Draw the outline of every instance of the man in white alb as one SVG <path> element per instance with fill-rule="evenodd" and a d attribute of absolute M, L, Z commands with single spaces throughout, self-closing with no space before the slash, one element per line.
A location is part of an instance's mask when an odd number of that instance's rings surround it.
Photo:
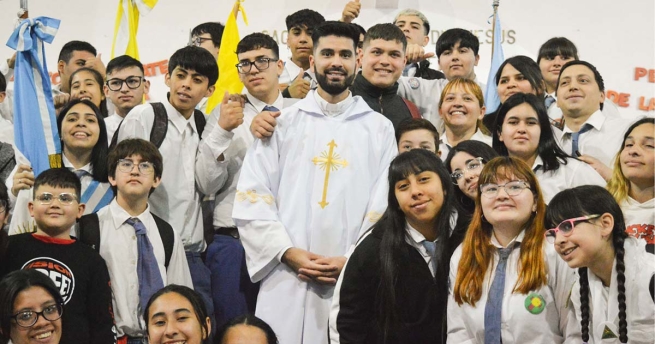
<path fill-rule="evenodd" d="M 238 182 L 233 214 L 245 251 L 249 273 L 253 281 L 261 281 L 255 314 L 270 324 L 282 343 L 327 344 L 327 324 L 334 285 L 346 260 L 345 256 L 363 232 L 373 224 L 386 208 L 387 174 L 389 163 L 397 153 L 392 123 L 382 115 L 371 110 L 361 97 L 353 97 L 348 88 L 354 79 L 357 62 L 356 49 L 359 34 L 353 25 L 337 22 L 327 22 L 313 30 L 314 49 L 310 59 L 320 87 L 292 106 L 283 109 L 272 136 L 264 140 L 256 140 L 246 155 Z"/>

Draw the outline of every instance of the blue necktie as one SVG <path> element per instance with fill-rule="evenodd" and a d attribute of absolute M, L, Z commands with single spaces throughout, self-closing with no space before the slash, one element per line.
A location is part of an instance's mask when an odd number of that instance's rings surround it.
<path fill-rule="evenodd" d="M 431 241 L 425 240 L 421 242 L 424 247 L 430 256 L 431 258 L 430 263 L 432 266 L 435 273 L 436 273 L 436 243 Z"/>
<path fill-rule="evenodd" d="M 579 141 L 580 135 L 588 131 L 594 127 L 590 126 L 592 125 L 586 124 L 580 129 L 580 131 L 573 133 L 571 133 L 572 143 L 572 148 L 571 155 L 574 156 L 577 154 L 579 147 Z"/>
<path fill-rule="evenodd" d="M 137 273 L 139 281 L 139 300 L 140 307 L 139 314 L 142 314 L 150 298 L 155 292 L 164 287 L 164 284 L 159 269 L 153 248 L 147 236 L 144 224 L 137 218 L 130 218 L 125 222 L 134 227 L 137 238 L 138 252 Z"/>
<path fill-rule="evenodd" d="M 550 109 L 549 108 L 556 100 L 555 98 L 549 95 L 545 98 L 545 105 L 546 109 Z"/>
<path fill-rule="evenodd" d="M 90 175 L 92 175 L 87 171 L 83 170 L 79 169 L 81 170 L 71 170 L 78 178 L 79 179 L 81 180 L 83 176 Z"/>
<path fill-rule="evenodd" d="M 505 289 L 505 281 L 507 260 L 514 246 L 515 245 L 511 245 L 506 248 L 498 248 L 500 258 L 495 271 L 495 275 L 489 292 L 484 314 L 484 332 L 485 330 L 484 341 L 485 344 L 495 344 L 502 343 L 501 334 L 502 306 Z"/>
<path fill-rule="evenodd" d="M 267 111 L 276 112 L 280 111 L 279 109 L 274 106 L 272 106 L 266 105 L 263 109 L 263 111 Z"/>

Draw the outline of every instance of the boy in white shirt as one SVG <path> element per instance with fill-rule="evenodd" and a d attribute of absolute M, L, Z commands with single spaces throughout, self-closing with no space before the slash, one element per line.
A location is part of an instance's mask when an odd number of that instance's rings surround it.
<path fill-rule="evenodd" d="M 111 281 L 115 319 L 119 338 L 126 337 L 128 343 L 142 340 L 146 336 L 145 325 L 142 319 L 143 310 L 140 305 L 147 303 L 152 293 L 168 284 L 176 284 L 193 287 L 188 265 L 180 239 L 169 224 L 149 212 L 148 197 L 160 184 L 163 169 L 162 156 L 153 144 L 141 139 L 128 139 L 118 144 L 108 157 L 109 173 L 109 180 L 116 196 L 111 203 L 94 214 L 86 215 L 79 222 L 95 221 L 95 228 L 99 229 L 99 244 L 98 251 L 107 264 Z M 145 236 L 150 244 L 151 256 L 156 259 L 155 280 L 142 278 L 144 267 L 139 265 L 146 261 L 148 253 L 140 249 L 144 237 L 139 238 L 141 226 L 145 226 Z M 81 238 L 88 234 L 90 227 L 81 225 Z M 152 282 L 147 286 L 142 285 L 141 281 Z"/>

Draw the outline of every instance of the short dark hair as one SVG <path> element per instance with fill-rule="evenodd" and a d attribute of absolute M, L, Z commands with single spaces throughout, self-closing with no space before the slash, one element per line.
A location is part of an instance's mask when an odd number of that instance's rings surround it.
<path fill-rule="evenodd" d="M 438 151 L 439 147 L 439 134 L 436 128 L 429 120 L 421 118 L 419 119 L 409 118 L 402 121 L 398 126 L 395 131 L 397 145 L 400 141 L 400 138 L 404 133 L 416 130 L 420 130 L 422 129 L 427 130 L 433 134 L 435 142 L 435 147 Z"/>
<path fill-rule="evenodd" d="M 568 62 L 562 66 L 558 79 L 556 89 L 556 93 L 559 86 L 561 77 L 563 73 L 568 67 L 576 65 L 581 65 L 585 66 L 591 70 L 594 75 L 595 80 L 598 85 L 600 91 L 605 93 L 605 88 L 604 81 L 601 75 L 597 69 L 590 63 L 586 61 L 580 60 L 574 60 Z M 601 101 L 600 106 L 600 110 L 604 109 L 603 108 L 603 104 Z"/>
<path fill-rule="evenodd" d="M 460 48 L 468 48 L 473 50 L 474 55 L 478 56 L 479 46 L 479 39 L 473 34 L 469 31 L 464 29 L 458 28 L 455 28 L 444 31 L 439 37 L 436 43 L 436 53 L 438 58 L 444 51 L 448 50 L 453 49 L 456 44 L 459 43 Z"/>
<path fill-rule="evenodd" d="M 199 36 L 205 33 L 209 34 L 213 43 L 215 47 L 220 47 L 221 43 L 222 36 L 225 26 L 219 22 L 207 22 L 199 25 L 194 28 L 191 33 L 192 36 Z"/>
<path fill-rule="evenodd" d="M 407 38 L 399 27 L 393 24 L 389 23 L 380 23 L 382 24 L 377 24 L 369 28 L 365 35 L 364 42 L 364 47 L 372 40 L 381 39 L 387 41 L 395 41 L 402 44 L 403 48 L 403 55 L 407 45 Z"/>
<path fill-rule="evenodd" d="M 177 67 L 183 68 L 189 70 L 193 70 L 209 79 L 208 88 L 214 85 L 218 79 L 219 75 L 218 66 L 215 58 L 205 49 L 194 46 L 187 46 L 176 51 L 171 57 L 168 64 L 168 73 L 172 73 Z"/>
<path fill-rule="evenodd" d="M 206 320 L 208 316 L 205 304 L 201 296 L 194 290 L 188 287 L 174 284 L 171 284 L 159 290 L 151 296 L 143 313 L 143 318 L 146 325 L 146 332 L 148 328 L 150 308 L 153 302 L 163 295 L 169 293 L 175 293 L 187 299 L 191 305 L 199 323 L 206 334 L 206 338 L 202 343 L 209 343 L 209 328 L 207 327 Z"/>
<path fill-rule="evenodd" d="M 106 127 L 103 117 L 99 108 L 89 100 L 74 99 L 68 102 L 62 109 L 57 117 L 57 123 L 58 133 L 61 138 L 61 131 L 63 119 L 64 119 L 73 106 L 81 103 L 90 107 L 95 114 L 98 122 L 99 130 L 99 135 L 98 140 L 91 152 L 91 160 L 90 164 L 93 171 L 92 174 L 94 180 L 101 182 L 108 182 L 107 158 L 108 154 L 108 143 Z"/>
<path fill-rule="evenodd" d="M 295 27 L 304 28 L 313 28 L 325 22 L 324 16 L 317 12 L 309 9 L 302 9 L 286 17 L 286 26 L 288 31 Z"/>
<path fill-rule="evenodd" d="M 108 156 L 108 162 L 109 176 L 115 179 L 118 162 L 121 159 L 127 158 L 133 155 L 137 155 L 141 156 L 142 161 L 146 161 L 152 163 L 154 168 L 154 178 L 159 178 L 161 179 L 163 171 L 163 159 L 161 154 L 155 145 L 149 141 L 137 138 L 132 138 L 121 141 L 114 149 L 113 147 Z M 111 186 L 116 196 L 118 193 L 117 187 Z M 150 192 L 151 193 L 155 190 L 152 188 Z"/>
<path fill-rule="evenodd" d="M 1 72 L 0 74 L 0 92 L 5 92 L 6 90 L 7 85 L 6 80 L 3 74 Z"/>
<path fill-rule="evenodd" d="M 331 36 L 342 37 L 350 39 L 353 41 L 353 50 L 356 51 L 359 38 L 359 33 L 355 27 L 347 23 L 336 21 L 327 21 L 322 24 L 316 27 L 312 33 L 313 48 L 315 52 L 316 51 L 318 44 L 319 39 L 322 37 Z"/>
<path fill-rule="evenodd" d="M 552 59 L 559 55 L 565 58 L 571 57 L 575 60 L 579 60 L 577 48 L 573 42 L 568 39 L 564 37 L 553 37 L 547 41 L 541 46 L 539 50 L 537 60 L 538 64 L 542 58 L 547 58 Z"/>
<path fill-rule="evenodd" d="M 262 48 L 269 49 L 273 51 L 274 58 L 279 59 L 279 46 L 271 36 L 260 32 L 256 32 L 248 35 L 242 38 L 238 44 L 236 49 L 236 53 L 238 54 Z"/>
<path fill-rule="evenodd" d="M 96 70 L 92 68 L 86 67 L 82 67 L 72 73 L 68 81 L 69 90 L 72 89 L 72 85 L 73 81 L 75 75 L 82 72 L 87 72 L 92 74 L 100 89 L 100 93 L 104 98 L 103 86 L 105 82 L 104 77 Z M 108 117 L 107 102 L 107 98 L 102 99 L 98 107 L 100 111 L 100 117 L 104 118 Z"/>
<path fill-rule="evenodd" d="M 360 25 L 356 23 L 349 23 L 354 26 L 355 26 L 361 35 L 366 35 L 367 31 L 365 28 Z"/>
<path fill-rule="evenodd" d="M 0 282 L 0 342 L 6 343 L 10 338 L 12 323 L 13 309 L 16 298 L 21 292 L 32 287 L 40 287 L 47 291 L 59 305 L 63 306 L 64 302 L 59 290 L 55 285 L 51 278 L 39 271 L 34 269 L 27 269 L 23 270 L 16 270 L 6 275 Z"/>
<path fill-rule="evenodd" d="M 543 96 L 545 91 L 545 83 L 539 65 L 529 57 L 521 55 L 517 55 L 506 59 L 499 67 L 494 78 L 496 86 L 498 86 L 503 70 L 507 64 L 509 64 L 522 74 L 524 78 L 528 80 L 530 84 L 537 94 Z"/>
<path fill-rule="evenodd" d="M 115 71 L 119 71 L 131 67 L 137 67 L 145 75 L 143 64 L 138 60 L 130 56 L 126 55 L 122 55 L 117 57 L 116 57 L 110 61 L 107 65 L 106 70 L 106 74 L 109 75 Z"/>
<path fill-rule="evenodd" d="M 69 63 L 74 51 L 85 51 L 90 53 L 94 56 L 97 56 L 97 51 L 91 44 L 87 42 L 74 40 L 67 43 L 63 46 L 58 57 L 58 61 L 63 61 L 67 64 Z"/>
<path fill-rule="evenodd" d="M 79 178 L 71 171 L 67 168 L 52 168 L 42 172 L 36 177 L 33 188 L 33 200 L 36 195 L 36 191 L 40 186 L 45 185 L 57 188 L 74 188 L 77 199 L 81 204 L 81 184 Z"/>
<path fill-rule="evenodd" d="M 272 328 L 263 320 L 259 318 L 252 314 L 244 314 L 231 319 L 219 329 L 216 338 L 218 342 L 222 342 L 230 328 L 234 327 L 238 325 L 243 325 L 252 326 L 257 328 L 261 330 L 265 335 L 267 340 L 267 344 L 278 344 L 278 340 L 276 335 Z"/>

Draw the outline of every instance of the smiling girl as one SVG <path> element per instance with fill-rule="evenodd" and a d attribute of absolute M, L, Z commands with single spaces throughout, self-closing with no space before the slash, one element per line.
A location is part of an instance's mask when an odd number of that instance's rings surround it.
<path fill-rule="evenodd" d="M 653 291 L 655 271 L 655 258 L 644 250 L 644 241 L 627 237 L 622 211 L 617 203 L 609 192 L 599 186 L 583 186 L 563 191 L 555 196 L 546 214 L 546 223 L 550 229 L 546 233 L 546 237 L 554 246 L 557 252 L 570 267 L 578 269 L 579 281 L 573 288 L 570 299 L 569 308 L 567 341 L 576 342 L 580 340 L 589 343 L 655 343 L 655 309 Z"/>
<path fill-rule="evenodd" d="M 101 115 L 105 119 L 108 115 L 106 98 L 103 89 L 104 83 L 104 79 L 98 71 L 90 68 L 80 68 L 71 75 L 70 81 L 71 99 L 84 99 L 89 100 L 100 109 Z"/>
<path fill-rule="evenodd" d="M 153 344 L 176 343 L 197 344 L 207 344 L 211 329 L 211 323 L 201 296 L 193 290 L 185 286 L 171 284 L 161 289 L 150 298 L 143 315 L 148 335 L 148 343 Z"/>

